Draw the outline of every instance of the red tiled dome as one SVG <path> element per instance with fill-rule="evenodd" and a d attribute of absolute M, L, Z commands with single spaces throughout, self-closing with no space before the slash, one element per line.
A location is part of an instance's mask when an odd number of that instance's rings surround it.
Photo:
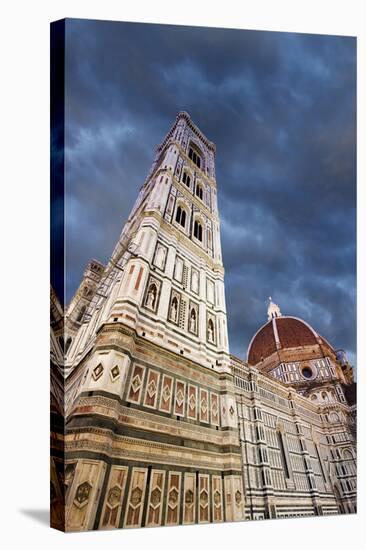
<path fill-rule="evenodd" d="M 319 343 L 319 337 L 316 332 L 303 321 L 293 317 L 283 317 L 282 316 L 271 320 L 258 331 L 250 343 L 248 351 L 248 364 L 254 365 L 272 354 L 277 349 L 276 342 L 274 324 L 276 324 L 280 349 L 292 348 L 311 345 Z"/>

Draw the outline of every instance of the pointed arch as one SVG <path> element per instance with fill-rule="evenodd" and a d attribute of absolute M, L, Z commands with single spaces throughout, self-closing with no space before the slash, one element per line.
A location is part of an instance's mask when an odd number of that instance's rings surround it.
<path fill-rule="evenodd" d="M 336 482 L 333 486 L 333 490 L 337 505 L 340 513 L 345 514 L 343 513 L 347 513 L 347 512 L 342 501 L 342 490 L 338 482 Z"/>
<path fill-rule="evenodd" d="M 203 155 L 202 152 L 196 144 L 192 142 L 190 142 L 188 150 L 188 156 L 192 161 L 198 168 L 201 168 L 202 164 Z"/>
<path fill-rule="evenodd" d="M 188 187 L 190 187 L 191 182 L 191 178 L 187 171 L 185 170 L 183 173 L 182 180 L 184 184 Z"/>
<path fill-rule="evenodd" d="M 186 211 L 180 204 L 177 208 L 175 218 L 176 222 L 184 228 L 186 227 L 186 220 L 187 216 Z"/>
<path fill-rule="evenodd" d="M 66 341 L 65 348 L 65 353 L 67 352 L 71 345 L 72 341 L 72 337 L 70 336 L 69 336 Z"/>
<path fill-rule="evenodd" d="M 80 323 L 82 322 L 84 315 L 86 311 L 86 306 L 84 306 L 86 305 L 82 306 L 78 314 L 76 321 Z"/>
<path fill-rule="evenodd" d="M 195 238 L 202 242 L 203 238 L 203 230 L 202 225 L 200 221 L 196 219 L 194 222 L 194 231 L 193 233 Z"/>
<path fill-rule="evenodd" d="M 202 200 L 203 200 L 203 188 L 201 184 L 199 183 L 196 184 L 195 192 L 196 196 Z"/>

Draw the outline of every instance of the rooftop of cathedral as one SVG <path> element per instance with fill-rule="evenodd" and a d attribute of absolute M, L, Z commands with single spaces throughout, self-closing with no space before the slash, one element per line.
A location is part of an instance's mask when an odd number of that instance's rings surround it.
<path fill-rule="evenodd" d="M 292 316 L 283 316 L 278 305 L 272 302 L 272 298 L 269 298 L 268 315 L 268 322 L 259 329 L 252 339 L 249 345 L 247 359 L 249 365 L 256 365 L 277 351 L 287 349 L 313 346 L 315 355 L 319 356 L 322 352 L 319 348 L 319 346 L 334 354 L 332 346 L 307 323 L 303 320 Z"/>

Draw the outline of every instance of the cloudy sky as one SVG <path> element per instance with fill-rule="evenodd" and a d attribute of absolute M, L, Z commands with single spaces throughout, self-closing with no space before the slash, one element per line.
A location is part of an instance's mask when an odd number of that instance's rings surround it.
<path fill-rule="evenodd" d="M 216 166 L 231 352 L 244 358 L 250 338 L 266 320 L 266 301 L 269 295 L 280 305 L 282 313 L 302 317 L 335 346 L 346 349 L 352 362 L 356 364 L 355 235 L 356 189 L 355 101 L 356 77 L 356 43 L 354 38 L 329 36 L 123 23 L 68 20 L 66 27 L 66 181 L 67 268 L 66 299 L 70 299 L 90 258 L 107 261 L 153 160 L 155 149 L 174 122 L 177 112 L 184 109 L 217 148 Z"/>

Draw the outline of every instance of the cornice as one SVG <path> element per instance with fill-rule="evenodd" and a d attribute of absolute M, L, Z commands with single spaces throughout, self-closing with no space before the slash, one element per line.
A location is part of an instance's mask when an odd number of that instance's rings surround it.
<path fill-rule="evenodd" d="M 158 146 L 157 151 L 160 152 L 164 147 L 168 141 L 170 137 L 172 137 L 173 133 L 177 126 L 180 119 L 184 119 L 187 123 L 189 127 L 193 132 L 215 156 L 216 154 L 216 145 L 207 138 L 199 128 L 193 121 L 190 116 L 186 111 L 180 111 L 177 116 L 175 122 L 167 134 L 165 138 L 162 143 Z"/>

